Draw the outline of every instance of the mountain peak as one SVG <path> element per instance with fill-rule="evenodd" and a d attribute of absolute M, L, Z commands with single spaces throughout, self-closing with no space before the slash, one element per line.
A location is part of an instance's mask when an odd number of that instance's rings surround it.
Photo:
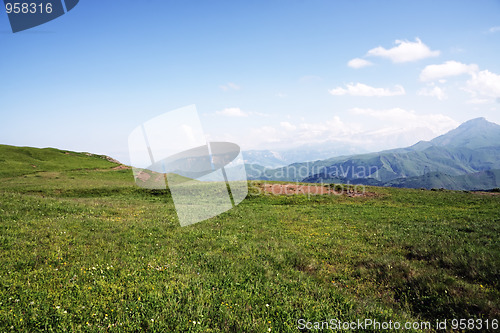
<path fill-rule="evenodd" d="M 474 118 L 463 123 L 455 129 L 432 140 L 431 143 L 438 146 L 451 146 L 464 147 L 472 149 L 490 146 L 496 146 L 500 144 L 500 125 L 487 121 L 484 117 Z"/>
<path fill-rule="evenodd" d="M 477 117 L 479 118 L 474 118 L 467 121 L 462 124 L 463 125 L 469 123 L 486 122 L 488 122 L 485 117 Z"/>
<path fill-rule="evenodd" d="M 489 122 L 483 117 L 479 117 L 477 118 L 471 119 L 461 124 L 458 128 L 463 127 L 472 127 L 481 126 L 496 125 L 496 124 Z"/>

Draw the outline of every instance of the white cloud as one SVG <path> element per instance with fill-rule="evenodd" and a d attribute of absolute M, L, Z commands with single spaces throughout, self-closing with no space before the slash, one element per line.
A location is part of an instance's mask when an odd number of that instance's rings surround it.
<path fill-rule="evenodd" d="M 478 71 L 478 65 L 474 64 L 467 65 L 456 61 L 446 61 L 445 63 L 437 65 L 429 65 L 424 68 L 420 74 L 420 81 L 432 81 L 442 79 L 446 77 L 462 75 L 463 74 L 471 74 Z"/>
<path fill-rule="evenodd" d="M 460 124 L 449 117 L 442 114 L 418 114 L 414 111 L 397 108 L 380 110 L 356 108 L 349 110 L 351 122 L 346 122 L 337 116 L 330 118 L 325 121 L 309 122 L 303 119 L 298 119 L 281 122 L 275 125 L 267 125 L 250 130 L 246 139 L 245 149 L 284 149 L 309 145 L 322 144 L 328 141 L 330 145 L 334 142 L 340 146 L 360 147 L 364 150 L 377 151 L 387 149 L 412 145 L 421 140 L 429 140 L 456 127 Z M 364 118 L 362 122 L 354 118 Z"/>
<path fill-rule="evenodd" d="M 390 49 L 386 49 L 380 46 L 372 49 L 368 51 L 367 56 L 376 56 L 390 59 L 392 62 L 397 63 L 411 62 L 431 57 L 439 56 L 440 51 L 433 51 L 418 38 L 417 37 L 415 42 L 406 41 L 398 40 L 395 41 L 396 46 Z"/>
<path fill-rule="evenodd" d="M 483 97 L 487 97 L 495 99 L 500 97 L 500 75 L 491 72 L 487 70 L 484 70 L 477 73 L 471 73 L 471 79 L 466 82 L 466 86 L 464 89 L 472 95 L 472 97 L 482 96 Z"/>
<path fill-rule="evenodd" d="M 470 104 L 479 104 L 492 103 L 495 99 L 500 97 L 500 75 L 491 72 L 487 70 L 480 71 L 478 66 L 475 64 L 465 64 L 455 61 L 446 61 L 445 63 L 437 65 L 430 65 L 425 67 L 420 74 L 420 81 L 434 81 L 438 80 L 440 83 L 445 77 L 456 76 L 466 74 L 470 75 L 470 79 L 466 81 L 465 86 L 461 88 L 463 90 L 467 92 L 471 95 L 472 99 L 466 102 Z M 430 96 L 432 94 L 439 98 L 440 93 L 439 88 L 436 87 L 431 91 L 423 89 L 418 93 L 421 95 L 426 95 Z"/>
<path fill-rule="evenodd" d="M 282 98 L 286 98 L 287 96 L 287 94 L 280 92 L 276 94 L 276 97 Z"/>
<path fill-rule="evenodd" d="M 215 115 L 221 116 L 236 117 L 245 117 L 252 116 L 267 117 L 271 116 L 269 114 L 258 112 L 252 112 L 244 111 L 237 107 L 230 107 L 219 111 L 215 111 Z"/>
<path fill-rule="evenodd" d="M 416 116 L 414 111 L 408 111 L 404 109 L 400 108 L 385 109 L 381 110 L 377 110 L 369 108 L 351 108 L 350 113 L 357 115 L 364 115 L 386 121 L 401 122 L 405 122 L 410 119 L 414 120 Z"/>
<path fill-rule="evenodd" d="M 419 140 L 426 139 L 426 140 L 431 139 L 435 136 L 442 134 L 458 126 L 460 124 L 449 117 L 442 114 L 418 114 L 411 110 L 410 111 L 400 108 L 396 108 L 381 110 L 376 110 L 368 108 L 354 108 L 349 111 L 356 115 L 362 115 L 375 118 L 384 122 L 385 127 L 379 130 L 383 132 L 391 132 L 391 129 L 396 128 L 400 130 L 407 131 L 414 129 L 423 128 L 427 129 L 429 134 L 425 137 L 420 137 Z"/>
<path fill-rule="evenodd" d="M 240 108 L 233 107 L 231 108 L 226 108 L 220 111 L 216 111 L 215 114 L 217 115 L 233 117 L 247 117 L 248 115 L 248 113 L 242 111 Z"/>
<path fill-rule="evenodd" d="M 309 123 L 301 120 L 294 124 L 290 122 L 280 122 L 278 127 L 266 125 L 259 128 L 252 129 L 250 133 L 251 141 L 251 147 L 269 148 L 268 145 L 273 144 L 274 146 L 291 147 L 299 147 L 306 144 L 311 144 L 324 142 L 329 140 L 340 141 L 351 141 L 355 134 L 360 132 L 361 129 L 355 124 L 346 124 L 340 120 L 339 116 L 335 116 L 325 121 L 316 123 Z"/>
<path fill-rule="evenodd" d="M 348 62 L 348 66 L 352 68 L 358 69 L 364 67 L 372 65 L 372 63 L 371 62 L 364 59 L 358 58 L 354 58 Z"/>
<path fill-rule="evenodd" d="M 347 88 L 338 87 L 330 90 L 329 89 L 329 93 L 336 96 L 346 95 L 357 96 L 375 96 L 379 97 L 386 96 L 390 96 L 405 95 L 405 89 L 400 85 L 396 85 L 393 90 L 388 89 L 384 88 L 378 88 L 372 87 L 361 83 L 351 84 L 346 84 Z"/>
<path fill-rule="evenodd" d="M 246 114 L 250 115 L 254 115 L 262 117 L 268 117 L 271 115 L 269 114 L 258 112 L 249 112 Z"/>
<path fill-rule="evenodd" d="M 232 82 L 230 82 L 225 85 L 221 85 L 220 87 L 223 91 L 234 90 L 239 90 L 241 87 L 236 84 Z"/>
<path fill-rule="evenodd" d="M 492 27 L 488 30 L 490 33 L 494 33 L 500 31 L 500 26 L 495 26 L 493 27 Z"/>
<path fill-rule="evenodd" d="M 456 54 L 464 53 L 465 51 L 465 49 L 458 47 L 452 47 L 450 50 L 451 53 Z"/>
<path fill-rule="evenodd" d="M 422 89 L 417 92 L 417 95 L 424 96 L 436 97 L 437 98 L 440 100 L 444 100 L 447 99 L 447 96 L 443 89 L 442 89 L 439 87 L 436 86 L 432 88 L 434 89 L 424 88 Z"/>
<path fill-rule="evenodd" d="M 280 126 L 284 128 L 286 130 L 292 131 L 296 129 L 297 128 L 294 124 L 293 126 L 290 122 L 280 122 Z"/>
<path fill-rule="evenodd" d="M 490 99 L 478 98 L 473 98 L 465 102 L 468 104 L 486 104 L 491 102 L 491 100 Z"/>

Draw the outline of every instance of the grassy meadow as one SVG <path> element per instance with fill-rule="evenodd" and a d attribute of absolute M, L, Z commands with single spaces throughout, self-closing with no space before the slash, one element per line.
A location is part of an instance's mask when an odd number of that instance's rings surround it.
<path fill-rule="evenodd" d="M 85 156 L 57 153 L 56 157 L 65 160 L 63 167 L 51 167 L 49 160 L 33 153 L 15 169 L 4 150 L 0 162 L 0 332 L 298 332 L 298 319 L 315 322 L 337 319 L 343 322 L 371 319 L 381 322 L 431 322 L 434 327 L 436 319 L 500 319 L 500 196 L 467 192 L 435 191 L 368 187 L 371 196 L 349 197 L 345 195 L 272 195 L 263 193 L 257 181 L 250 182 L 250 194 L 239 206 L 217 217 L 183 228 L 179 226 L 169 190 L 143 190 L 134 184 L 131 170 L 113 170 L 116 165 L 97 156 Z"/>

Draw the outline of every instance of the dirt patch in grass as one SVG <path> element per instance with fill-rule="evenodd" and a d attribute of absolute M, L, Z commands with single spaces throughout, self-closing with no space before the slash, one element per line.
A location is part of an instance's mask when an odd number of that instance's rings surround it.
<path fill-rule="evenodd" d="M 118 165 L 120 166 L 113 167 L 112 170 L 126 170 L 131 169 L 131 167 L 124 165 Z"/>
<path fill-rule="evenodd" d="M 496 196 L 500 196 L 500 192 L 495 192 L 491 191 L 485 192 L 487 191 L 473 191 L 472 193 L 479 195 Z"/>
<path fill-rule="evenodd" d="M 114 171 L 126 170 L 133 169 L 129 166 L 125 165 L 122 164 L 112 168 L 98 169 L 94 169 L 93 171 L 105 172 Z"/>

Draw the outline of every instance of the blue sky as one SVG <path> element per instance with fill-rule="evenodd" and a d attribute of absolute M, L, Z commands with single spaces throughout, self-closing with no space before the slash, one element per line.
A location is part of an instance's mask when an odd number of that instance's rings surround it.
<path fill-rule="evenodd" d="M 285 149 L 305 145 L 345 145 L 373 151 L 412 144 L 422 139 L 430 139 L 472 118 L 481 117 L 500 124 L 500 1 L 209 1 L 107 1 L 81 0 L 79 5 L 62 17 L 33 29 L 12 34 L 5 10 L 0 10 L 0 42 L 2 53 L 0 64 L 0 143 L 5 144 L 57 148 L 106 154 L 128 162 L 127 137 L 136 126 L 162 113 L 195 103 L 209 140 L 226 140 L 240 144 L 243 149 Z"/>

